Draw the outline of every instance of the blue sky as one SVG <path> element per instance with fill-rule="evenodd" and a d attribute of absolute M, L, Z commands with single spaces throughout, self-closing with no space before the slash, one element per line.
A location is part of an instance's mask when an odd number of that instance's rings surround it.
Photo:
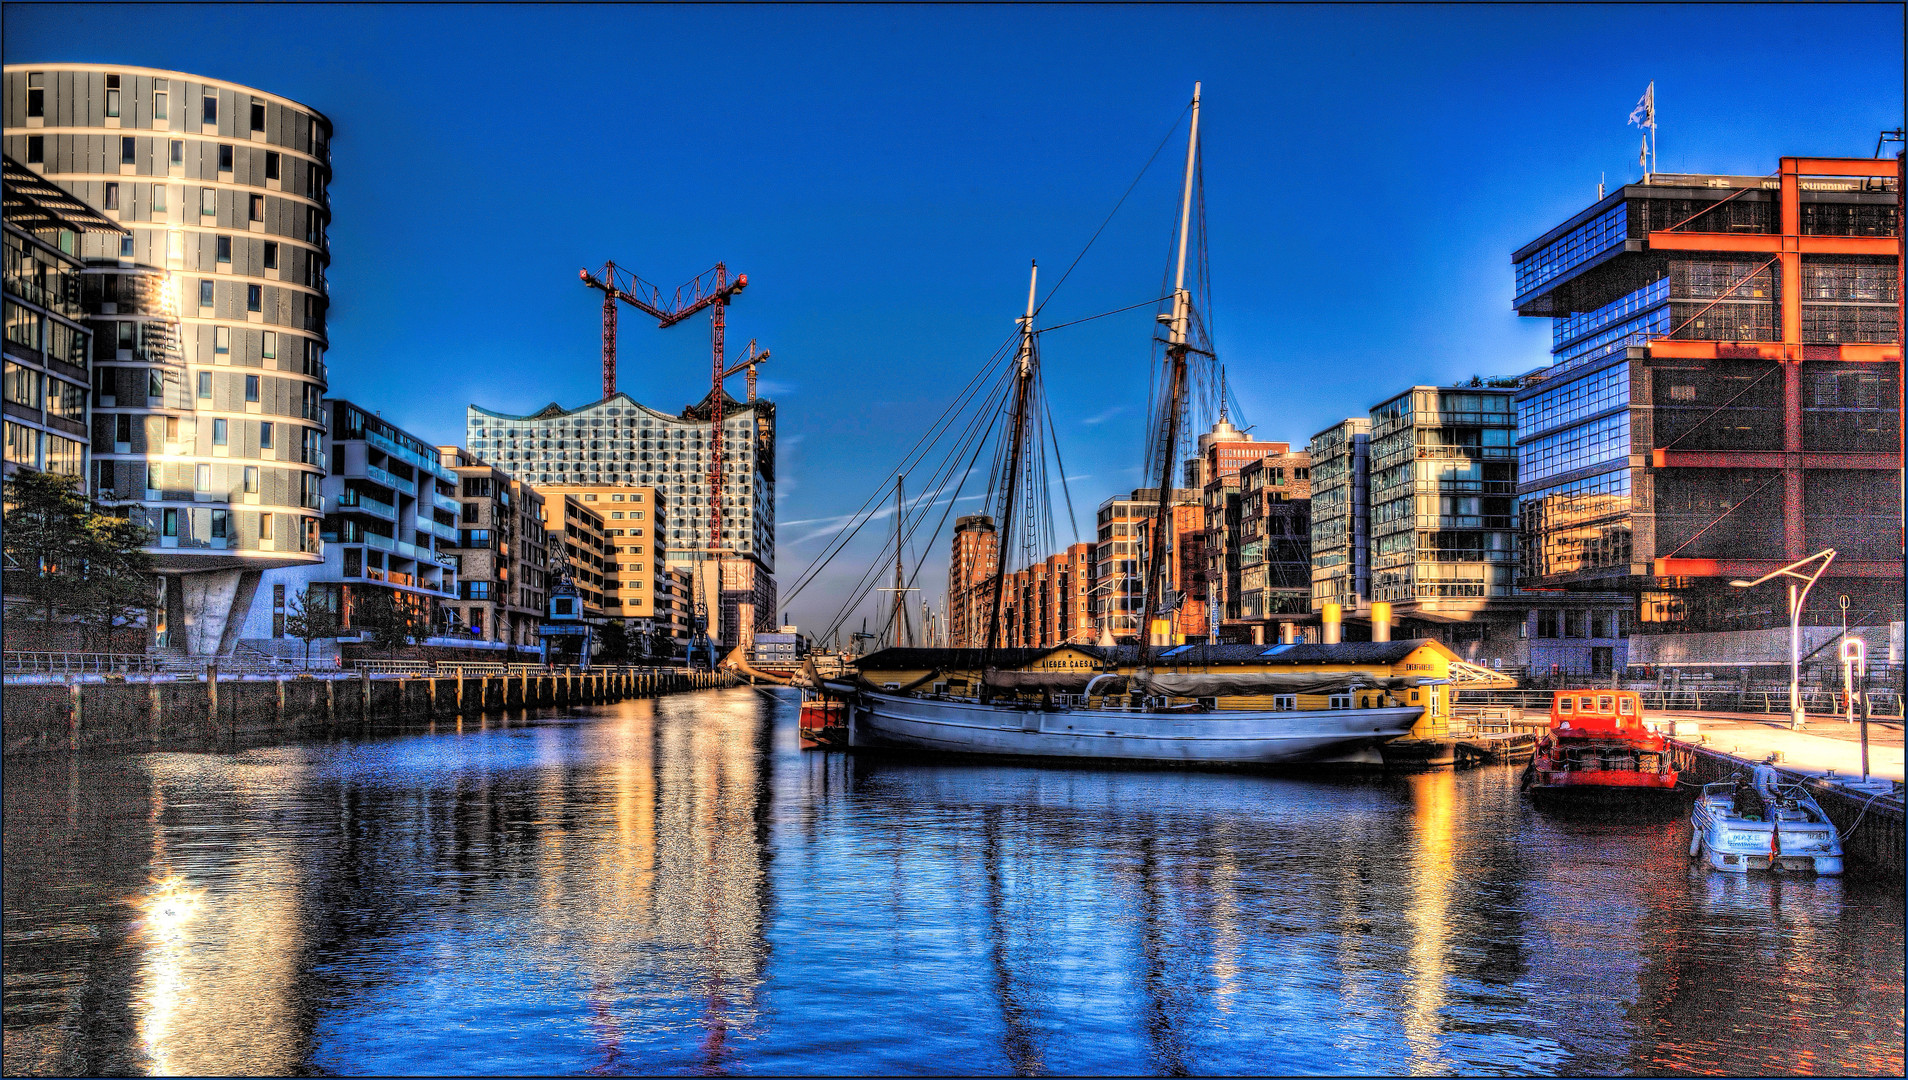
<path fill-rule="evenodd" d="M 8 4 L 5 60 L 113 62 L 178 69 L 250 84 L 319 107 L 334 119 L 332 388 L 433 441 L 459 440 L 467 402 L 513 412 L 600 397 L 600 301 L 576 276 L 610 258 L 669 288 L 722 260 L 752 283 L 729 311 L 731 351 L 755 338 L 775 353 L 762 378 L 781 408 L 779 577 L 788 582 L 820 545 L 811 524 L 854 509 L 950 395 L 1014 328 L 1032 257 L 1054 274 L 1075 257 L 1201 81 L 1215 343 L 1255 436 L 1295 442 L 1407 385 L 1527 370 L 1546 360 L 1548 324 L 1512 315 L 1509 252 L 1594 200 L 1598 178 L 1634 180 L 1639 132 L 1624 121 L 1648 82 L 1657 82 L 1663 170 L 1767 174 L 1780 154 L 1869 155 L 1879 129 L 1903 123 L 1902 8 L 1892 5 L 1429 7 L 804 7 L 108 6 Z M 1099 500 L 1136 485 L 1149 351 L 1145 310 L 1049 335 L 1044 364 L 1084 530 Z M 1177 164 L 1167 152 L 1043 316 L 1056 323 L 1156 296 L 1174 212 Z M 660 330 L 629 311 L 620 322 L 620 387 L 671 412 L 707 392 L 707 321 Z M 795 604 L 796 621 L 812 627 L 835 607 L 820 588 Z"/>

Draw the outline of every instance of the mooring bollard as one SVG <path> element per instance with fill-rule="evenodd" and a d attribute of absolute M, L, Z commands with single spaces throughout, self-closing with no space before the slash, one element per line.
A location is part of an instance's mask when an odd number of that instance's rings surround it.
<path fill-rule="evenodd" d="M 208 713 L 207 720 L 209 729 L 216 731 L 220 724 L 220 716 L 218 688 L 218 664 L 214 662 L 207 665 L 206 669 Z"/>

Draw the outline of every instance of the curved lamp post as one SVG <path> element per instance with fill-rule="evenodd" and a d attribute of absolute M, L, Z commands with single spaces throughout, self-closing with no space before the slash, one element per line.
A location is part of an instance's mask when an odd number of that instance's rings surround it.
<path fill-rule="evenodd" d="M 1779 576 L 1789 577 L 1788 590 L 1791 624 L 1791 644 L 1790 719 L 1792 729 L 1800 730 L 1804 723 L 1804 712 L 1799 687 L 1799 664 L 1800 654 L 1799 621 L 1803 603 L 1809 590 L 1824 572 L 1837 553 L 1832 547 L 1781 568 L 1752 581 L 1732 580 L 1730 586 L 1747 588 L 1759 585 Z M 1803 568 L 1820 560 L 1812 572 L 1804 573 Z M 1801 582 L 1799 593 L 1797 582 Z"/>

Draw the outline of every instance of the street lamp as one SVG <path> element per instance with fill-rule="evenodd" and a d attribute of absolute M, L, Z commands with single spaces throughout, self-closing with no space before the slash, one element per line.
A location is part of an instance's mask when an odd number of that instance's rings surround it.
<path fill-rule="evenodd" d="M 1800 652 L 1799 619 L 1807 593 L 1824 572 L 1837 553 L 1832 547 L 1781 568 L 1752 581 L 1732 580 L 1729 584 L 1734 587 L 1754 587 L 1779 576 L 1785 576 L 1791 579 L 1788 583 L 1789 604 L 1791 617 L 1791 664 L 1790 699 L 1791 729 L 1799 730 L 1803 727 L 1804 717 L 1799 685 L 1799 668 Z M 1800 569 L 1817 560 L 1821 560 L 1812 573 L 1804 574 Z M 1798 593 L 1797 581 L 1803 582 Z"/>

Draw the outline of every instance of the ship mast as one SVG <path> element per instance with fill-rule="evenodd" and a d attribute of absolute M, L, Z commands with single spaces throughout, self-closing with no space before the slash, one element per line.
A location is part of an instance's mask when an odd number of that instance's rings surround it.
<path fill-rule="evenodd" d="M 1037 276 L 1037 260 L 1031 267 L 1026 313 L 1021 319 L 1021 341 L 1015 385 L 1014 412 L 1010 451 L 1006 458 L 1007 481 L 996 548 L 996 566 L 993 577 L 993 597 L 984 652 L 983 668 L 990 663 L 996 646 L 1004 603 L 1003 589 L 1008 552 L 1006 537 L 1010 537 L 1031 397 L 1030 388 L 1033 371 L 1033 324 Z"/>
<path fill-rule="evenodd" d="M 1172 312 L 1169 325 L 1167 394 L 1161 419 L 1158 499 L 1148 551 L 1140 642 L 1145 666 L 1150 666 L 1154 644 L 1153 623 L 1156 607 L 1163 598 L 1172 561 L 1176 554 L 1170 529 L 1172 512 L 1173 476 L 1182 406 L 1186 390 L 1189 337 L 1190 297 L 1184 285 L 1197 151 L 1200 93 L 1200 84 L 1196 82 L 1192 103 L 1178 242 Z M 1169 623 L 1166 643 L 1170 644 L 1171 628 Z"/>

